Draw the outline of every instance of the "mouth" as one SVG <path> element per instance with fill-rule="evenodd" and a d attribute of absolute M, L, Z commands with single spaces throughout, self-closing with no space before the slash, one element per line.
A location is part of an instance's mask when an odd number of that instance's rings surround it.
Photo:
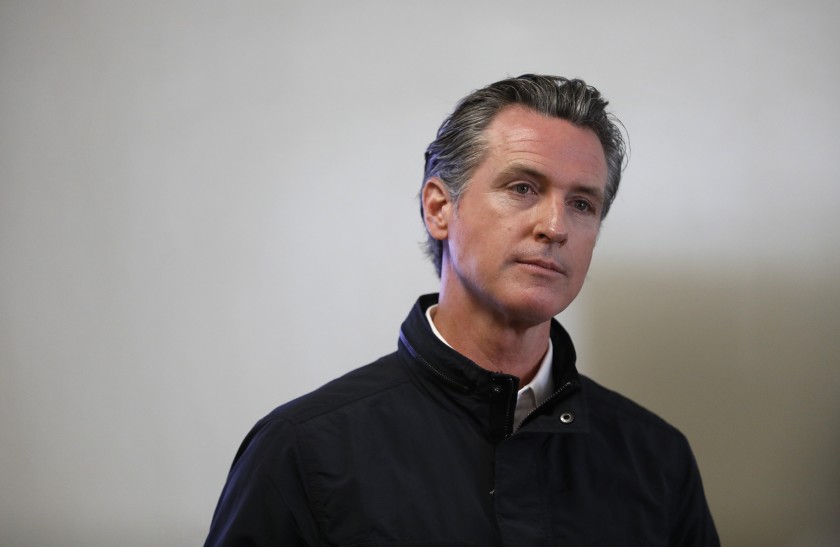
<path fill-rule="evenodd" d="M 536 271 L 544 273 L 560 274 L 565 275 L 566 273 L 564 269 L 558 264 L 554 262 L 542 259 L 523 259 L 516 262 Z"/>

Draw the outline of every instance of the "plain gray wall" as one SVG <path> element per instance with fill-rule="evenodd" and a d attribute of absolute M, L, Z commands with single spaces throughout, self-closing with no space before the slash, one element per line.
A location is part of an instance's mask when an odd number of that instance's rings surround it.
<path fill-rule="evenodd" d="M 202 541 L 236 447 L 252 424 L 271 408 L 395 348 L 398 325 L 419 293 L 436 290 L 436 278 L 418 248 L 424 237 L 415 200 L 421 181 L 423 149 L 460 96 L 493 80 L 532 71 L 582 77 L 603 90 L 628 129 L 633 153 L 616 203 L 603 229 L 587 287 L 562 319 L 577 341 L 583 371 L 632 397 L 680 427 L 693 442 L 722 538 L 727 546 L 814 545 L 837 542 L 840 511 L 840 244 L 838 147 L 840 80 L 837 2 L 521 2 L 482 2 L 1 2 L 0 14 L 0 545 L 195 545 Z"/>

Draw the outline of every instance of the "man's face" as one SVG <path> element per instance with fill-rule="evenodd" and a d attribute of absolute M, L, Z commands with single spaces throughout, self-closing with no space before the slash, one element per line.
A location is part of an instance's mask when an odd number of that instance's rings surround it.
<path fill-rule="evenodd" d="M 543 323 L 566 308 L 578 294 L 584 282 L 599 231 L 608 171 L 602 146 L 593 131 L 580 128 L 564 120 L 544 116 L 524 107 L 512 106 L 501 111 L 486 129 L 487 149 L 485 157 L 475 170 L 458 203 L 447 209 L 446 236 L 442 277 L 442 298 L 453 297 L 473 311 L 486 312 L 507 323 L 528 326 Z"/>

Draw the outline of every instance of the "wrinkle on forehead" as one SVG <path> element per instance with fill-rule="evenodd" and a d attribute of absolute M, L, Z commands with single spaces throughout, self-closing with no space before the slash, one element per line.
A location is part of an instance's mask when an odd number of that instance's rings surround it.
<path fill-rule="evenodd" d="M 548 129 L 559 124 L 574 128 L 587 135 L 586 140 L 597 143 L 599 148 L 603 148 L 597 135 L 592 129 L 580 126 L 562 118 L 547 116 L 532 109 L 515 105 L 501 110 L 493 119 L 486 128 L 488 145 L 494 139 L 490 138 L 495 135 L 500 138 L 496 141 L 502 143 L 506 141 L 511 144 L 533 142 L 543 142 L 538 128 Z"/>
<path fill-rule="evenodd" d="M 485 130 L 487 151 L 494 150 L 498 157 L 504 157 L 510 160 L 520 159 L 547 168 L 557 160 L 556 154 L 579 165 L 587 165 L 586 171 L 606 183 L 607 169 L 606 158 L 600 141 L 593 130 L 581 127 L 561 118 L 546 116 L 530 108 L 514 105 L 501 110 Z M 576 139 L 567 139 L 569 133 L 576 133 Z M 486 153 L 485 159 L 491 155 Z"/>

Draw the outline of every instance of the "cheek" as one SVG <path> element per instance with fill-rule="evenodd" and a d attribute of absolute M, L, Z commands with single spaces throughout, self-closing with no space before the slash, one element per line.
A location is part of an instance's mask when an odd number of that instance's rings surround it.
<path fill-rule="evenodd" d="M 596 238 L 592 237 L 580 242 L 580 245 L 575 249 L 573 254 L 575 262 L 581 276 L 585 276 L 590 265 L 593 254 L 595 242 Z"/>
<path fill-rule="evenodd" d="M 451 234 L 449 241 L 450 250 L 457 269 L 464 273 L 473 272 L 480 269 L 480 263 L 489 251 L 487 247 L 487 240 L 480 230 L 467 230 L 463 224 L 458 231 Z"/>

